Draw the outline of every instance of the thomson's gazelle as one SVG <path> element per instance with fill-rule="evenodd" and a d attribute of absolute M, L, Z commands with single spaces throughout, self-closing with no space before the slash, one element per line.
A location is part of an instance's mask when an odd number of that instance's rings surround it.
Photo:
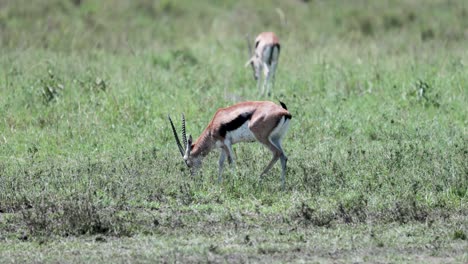
<path fill-rule="evenodd" d="M 221 148 L 221 154 L 219 160 L 219 170 L 218 181 L 221 181 L 223 168 L 225 159 L 231 164 L 234 157 L 232 145 L 239 142 L 251 142 L 258 141 L 267 147 L 273 153 L 273 158 L 263 171 L 261 176 L 269 171 L 274 164 L 280 159 L 282 169 L 281 178 L 282 186 L 284 189 L 287 158 L 282 148 L 281 143 L 283 137 L 286 133 L 292 116 L 288 111 L 286 105 L 280 101 L 281 106 L 269 101 L 249 101 L 236 104 L 229 107 L 218 109 L 214 116 L 206 128 L 193 144 L 191 134 L 187 139 L 185 129 L 185 119 L 182 115 L 182 137 L 185 150 L 181 145 L 175 128 L 170 116 L 168 116 L 179 150 L 186 164 L 190 168 L 192 175 L 201 166 L 202 160 L 213 148 Z"/>
<path fill-rule="evenodd" d="M 254 75 L 254 79 L 257 80 L 257 85 L 258 89 L 261 89 L 261 93 L 262 97 L 265 93 L 265 89 L 270 97 L 271 88 L 274 84 L 275 78 L 275 73 L 277 66 L 280 53 L 280 45 L 278 37 L 272 32 L 262 32 L 256 37 L 255 44 L 255 49 L 253 54 L 251 47 L 249 42 L 248 45 L 249 51 L 251 57 L 246 64 L 246 67 L 251 64 L 253 71 Z M 263 85 L 261 85 L 261 72 L 263 71 L 264 78 Z"/>

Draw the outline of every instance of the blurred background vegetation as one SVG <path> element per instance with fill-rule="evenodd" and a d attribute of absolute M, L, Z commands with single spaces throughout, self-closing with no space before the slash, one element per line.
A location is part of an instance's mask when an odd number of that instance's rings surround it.
<path fill-rule="evenodd" d="M 132 1 L 119 0 L 113 1 L 77 1 L 42 0 L 31 3 L 25 0 L 2 0 L 0 20 L 2 38 L 2 47 L 15 50 L 32 48 L 47 49 L 69 53 L 82 52 L 87 53 L 91 50 L 101 50 L 113 53 L 130 53 L 143 50 L 157 51 L 177 47 L 189 47 L 200 43 L 227 46 L 233 41 L 240 48 L 244 48 L 244 37 L 247 33 L 254 34 L 268 29 L 276 31 L 284 43 L 294 42 L 306 48 L 312 49 L 325 42 L 336 45 L 357 45 L 368 42 L 379 43 L 378 48 L 381 52 L 407 52 L 425 42 L 431 42 L 435 45 L 443 44 L 447 48 L 463 48 L 455 43 L 466 41 L 468 13 L 465 1 L 445 1 L 435 0 L 423 1 L 409 0 L 381 1 L 377 2 L 360 0 L 350 2 L 342 1 L 239 1 L 152 1 L 148 0 Z"/>

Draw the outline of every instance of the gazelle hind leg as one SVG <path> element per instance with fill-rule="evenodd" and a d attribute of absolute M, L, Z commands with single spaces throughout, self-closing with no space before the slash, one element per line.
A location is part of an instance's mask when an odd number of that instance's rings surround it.
<path fill-rule="evenodd" d="M 269 148 L 273 155 L 272 159 L 268 165 L 265 168 L 261 174 L 261 177 L 269 171 L 278 160 L 279 159 L 284 155 L 280 147 L 276 146 L 270 138 L 267 142 L 261 142 L 264 144 Z"/>
<path fill-rule="evenodd" d="M 224 166 L 224 162 L 226 158 L 226 153 L 224 149 L 221 149 L 221 152 L 218 164 L 219 164 L 218 179 L 218 183 L 221 183 L 222 181 L 222 174 Z"/>
<path fill-rule="evenodd" d="M 280 157 L 281 156 L 276 153 L 272 155 L 274 156 L 273 157 L 269 164 L 267 165 L 261 174 L 260 177 L 264 177 L 262 176 L 267 173 L 278 160 Z"/>
<path fill-rule="evenodd" d="M 275 71 L 276 73 L 277 62 L 272 62 L 271 66 L 268 73 L 266 80 L 267 80 L 267 95 L 270 96 L 271 94 L 272 87 L 274 87 L 275 79 Z"/>
<path fill-rule="evenodd" d="M 268 148 L 272 152 L 273 156 L 270 162 L 260 175 L 260 179 L 268 172 L 279 159 L 281 159 L 282 169 L 282 173 L 283 187 L 284 185 L 284 180 L 286 172 L 286 168 L 287 158 L 284 153 L 281 146 L 281 140 L 287 130 L 289 123 L 289 119 L 283 116 L 279 121 L 275 118 L 267 119 L 263 119 L 262 122 L 259 122 L 260 119 L 253 119 L 249 125 L 249 129 L 255 134 L 257 140 Z M 276 122 L 278 125 L 274 125 L 264 128 L 265 121 L 268 121 L 268 123 L 272 124 Z"/>
<path fill-rule="evenodd" d="M 279 138 L 273 138 L 269 141 L 281 152 L 279 159 L 280 157 L 281 166 L 282 170 L 281 177 L 282 188 L 284 191 L 285 185 L 285 177 L 287 165 L 287 161 L 288 159 L 283 150 L 281 144 L 281 139 Z"/>
<path fill-rule="evenodd" d="M 270 138 L 270 140 L 271 144 L 277 148 L 280 154 L 279 153 L 279 158 L 281 162 L 281 187 L 284 191 L 286 179 L 286 166 L 288 162 L 288 158 L 284 152 L 283 148 L 281 146 L 281 138 L 275 137 L 274 138 Z"/>
<path fill-rule="evenodd" d="M 287 160 L 288 160 L 287 156 L 282 153 L 280 157 L 280 159 L 282 170 L 281 178 L 282 188 L 284 191 L 285 187 L 285 177 L 287 165 Z"/>

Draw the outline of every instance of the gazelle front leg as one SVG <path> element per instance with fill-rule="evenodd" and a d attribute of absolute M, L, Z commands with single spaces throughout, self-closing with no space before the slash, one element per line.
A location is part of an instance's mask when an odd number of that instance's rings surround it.
<path fill-rule="evenodd" d="M 263 96 L 264 92 L 263 89 L 264 91 L 264 79 L 262 75 L 260 73 L 259 76 L 257 80 L 257 88 L 259 92 L 259 95 L 262 96 Z"/>
<path fill-rule="evenodd" d="M 234 172 L 235 174 L 236 170 L 234 159 L 234 154 L 232 148 L 232 146 L 230 142 L 229 141 L 226 145 L 228 156 L 228 163 L 229 163 L 231 168 L 235 171 Z"/>
<path fill-rule="evenodd" d="M 222 181 L 222 174 L 224 166 L 224 162 L 226 157 L 226 153 L 224 149 L 222 147 L 218 165 L 219 163 L 218 179 L 218 183 L 221 183 Z"/>
<path fill-rule="evenodd" d="M 231 144 L 226 144 L 225 146 L 221 147 L 221 152 L 218 164 L 219 164 L 218 178 L 218 182 L 221 183 L 222 181 L 222 174 L 224 167 L 224 162 L 227 156 L 229 165 L 232 165 L 234 161 L 233 157 L 233 153 Z"/>

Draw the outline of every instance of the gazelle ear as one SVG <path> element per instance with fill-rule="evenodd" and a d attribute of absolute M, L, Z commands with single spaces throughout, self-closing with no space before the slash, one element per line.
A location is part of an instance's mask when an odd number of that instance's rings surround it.
<path fill-rule="evenodd" d="M 251 58 L 246 62 L 245 67 L 247 67 L 253 62 L 253 58 Z"/>
<path fill-rule="evenodd" d="M 191 151 L 192 145 L 193 140 L 191 135 L 189 135 L 189 139 L 188 137 L 186 148 L 190 151 Z"/>

